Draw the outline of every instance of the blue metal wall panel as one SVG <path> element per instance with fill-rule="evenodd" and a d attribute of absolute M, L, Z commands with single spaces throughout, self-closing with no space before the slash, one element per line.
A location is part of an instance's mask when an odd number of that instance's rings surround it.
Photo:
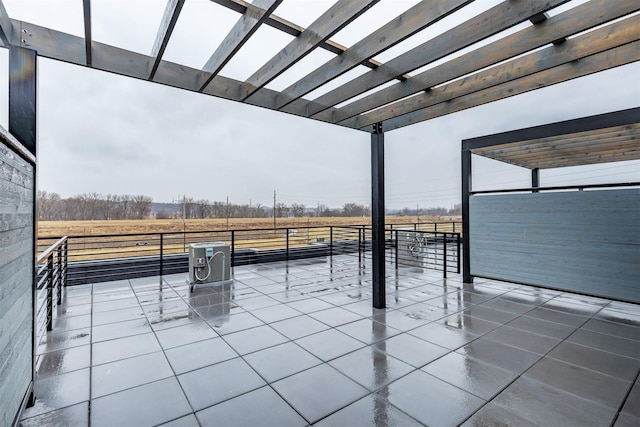
<path fill-rule="evenodd" d="M 611 190 L 516 194 L 482 195 L 472 196 L 470 202 L 470 259 L 472 275 L 512 281 L 630 301 L 640 302 L 640 189 L 617 189 Z"/>

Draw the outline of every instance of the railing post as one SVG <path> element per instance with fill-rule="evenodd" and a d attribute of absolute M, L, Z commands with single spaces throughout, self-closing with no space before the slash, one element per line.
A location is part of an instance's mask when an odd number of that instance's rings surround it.
<path fill-rule="evenodd" d="M 398 241 L 399 243 L 398 236 L 398 230 L 395 230 L 395 269 L 398 270 Z"/>
<path fill-rule="evenodd" d="M 52 302 L 53 296 L 53 254 L 50 254 L 47 259 L 47 309 L 47 331 L 52 331 L 53 327 L 53 306 Z"/>
<path fill-rule="evenodd" d="M 289 258 L 289 228 L 286 228 L 286 259 L 288 262 Z"/>
<path fill-rule="evenodd" d="M 437 232 L 438 230 L 438 223 L 436 223 L 438 222 L 434 223 L 434 232 Z"/>
<path fill-rule="evenodd" d="M 333 226 L 330 226 L 330 256 L 333 256 Z"/>
<path fill-rule="evenodd" d="M 456 233 L 456 222 L 454 222 L 456 221 L 452 222 L 453 228 L 453 233 Z"/>
<path fill-rule="evenodd" d="M 444 273 L 443 277 L 447 279 L 447 242 L 446 233 L 444 233 L 443 236 L 443 267 Z"/>
<path fill-rule="evenodd" d="M 163 271 L 164 266 L 163 265 L 163 257 L 164 237 L 164 233 L 160 233 L 160 276 L 162 279 L 163 275 Z"/>
<path fill-rule="evenodd" d="M 460 234 L 456 234 L 456 250 L 457 256 L 456 254 L 457 262 L 457 272 L 459 275 L 461 266 L 460 251 Z"/>
<path fill-rule="evenodd" d="M 63 262 L 64 266 L 64 285 L 66 288 L 68 281 L 68 241 L 66 238 L 63 245 L 64 251 L 63 249 L 64 254 L 64 258 Z"/>
<path fill-rule="evenodd" d="M 359 263 L 359 268 L 361 267 L 362 263 L 362 229 L 360 228 L 358 228 L 358 253 L 359 259 L 358 257 Z"/>
<path fill-rule="evenodd" d="M 62 257 L 62 246 L 58 246 L 57 251 L 57 256 L 56 269 L 57 273 L 56 277 L 57 293 L 57 305 L 61 305 L 62 299 L 62 276 L 63 272 Z"/>
<path fill-rule="evenodd" d="M 234 267 L 235 259 L 235 230 L 232 230 L 231 233 L 231 262 L 230 267 Z"/>

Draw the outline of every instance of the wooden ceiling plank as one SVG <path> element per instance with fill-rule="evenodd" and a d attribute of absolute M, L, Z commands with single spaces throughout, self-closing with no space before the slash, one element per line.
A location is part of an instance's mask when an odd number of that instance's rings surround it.
<path fill-rule="evenodd" d="M 206 75 L 205 81 L 200 90 L 201 92 L 242 47 L 281 3 L 284 0 L 254 0 L 252 4 L 247 4 L 246 12 L 239 19 L 203 67 L 203 71 Z"/>
<path fill-rule="evenodd" d="M 622 45 L 640 40 L 640 16 L 635 16 L 625 20 L 569 40 L 561 46 L 551 46 L 522 57 L 510 61 L 464 78 L 433 89 L 429 91 L 398 102 L 355 118 L 344 121 L 345 125 L 362 128 L 372 123 L 392 119 L 425 108 L 498 85 L 504 85 L 512 81 L 583 58 Z"/>
<path fill-rule="evenodd" d="M 640 43 L 636 41 L 607 51 L 584 58 L 578 61 L 565 64 L 512 81 L 437 104 L 431 107 L 409 113 L 383 122 L 384 129 L 389 131 L 466 109 L 503 99 L 534 90 L 613 68 L 640 60 Z"/>
<path fill-rule="evenodd" d="M 438 0 L 424 0 L 387 23 L 352 46 L 342 53 L 316 69 L 281 92 L 277 104 L 280 108 L 316 89 L 326 83 L 358 66 L 363 62 L 401 42 L 411 36 L 460 9 L 474 0 L 457 0 L 445 2 Z"/>
<path fill-rule="evenodd" d="M 435 61 L 522 22 L 532 16 L 566 2 L 568 0 L 531 0 L 524 2 L 506 0 L 494 7 L 473 17 L 450 30 L 433 38 L 387 62 L 383 65 L 360 76 L 317 98 L 316 102 L 322 105 L 334 106 L 386 83 L 397 77 Z M 311 116 L 321 112 L 311 109 Z"/>
<path fill-rule="evenodd" d="M 551 43 L 559 38 L 576 34 L 598 25 L 623 17 L 640 9 L 640 3 L 632 3 L 618 2 L 613 4 L 608 0 L 593 0 L 549 19 L 538 25 L 529 27 L 412 77 L 405 81 L 381 90 L 341 108 L 336 118 L 339 122 L 385 105 L 387 106 L 375 111 L 375 117 L 363 122 L 363 126 L 393 117 L 393 112 L 402 107 L 401 103 L 388 104 L 421 92 L 427 89 L 461 77 Z M 594 12 L 601 9 L 601 13 Z"/>
<path fill-rule="evenodd" d="M 148 80 L 153 80 L 154 76 L 156 72 L 172 33 L 174 29 L 181 11 L 184 4 L 185 0 L 168 0 L 160 24 L 151 53 L 151 56 L 154 60 L 149 73 Z"/>
<path fill-rule="evenodd" d="M 325 41 L 343 28 L 380 0 L 339 0 L 316 20 L 295 39 L 247 79 L 243 87 L 242 101 L 244 101 L 256 91 L 266 85 L 315 49 L 321 42 Z"/>

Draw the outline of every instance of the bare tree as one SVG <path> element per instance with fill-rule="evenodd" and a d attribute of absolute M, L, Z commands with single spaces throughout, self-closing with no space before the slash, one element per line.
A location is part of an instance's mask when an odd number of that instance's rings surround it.
<path fill-rule="evenodd" d="M 303 204 L 297 204 L 295 203 L 291 205 L 291 213 L 292 213 L 294 217 L 304 217 L 306 209 L 305 205 Z"/>

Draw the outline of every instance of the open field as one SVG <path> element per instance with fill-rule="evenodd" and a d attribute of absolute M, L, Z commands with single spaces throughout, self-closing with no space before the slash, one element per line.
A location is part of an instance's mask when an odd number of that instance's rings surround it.
<path fill-rule="evenodd" d="M 38 237 L 87 236 L 144 233 L 164 233 L 190 231 L 211 231 L 253 229 L 266 229 L 273 228 L 273 218 L 230 218 L 227 225 L 227 219 L 188 219 L 183 223 L 182 219 L 152 220 L 127 220 L 79 221 L 38 221 Z M 289 228 L 323 226 L 365 225 L 370 225 L 370 217 L 322 217 L 318 218 L 277 218 L 276 228 Z M 405 216 L 401 217 L 386 217 L 387 224 L 430 223 L 460 221 L 460 217 L 446 217 L 424 216 L 416 217 Z"/>

